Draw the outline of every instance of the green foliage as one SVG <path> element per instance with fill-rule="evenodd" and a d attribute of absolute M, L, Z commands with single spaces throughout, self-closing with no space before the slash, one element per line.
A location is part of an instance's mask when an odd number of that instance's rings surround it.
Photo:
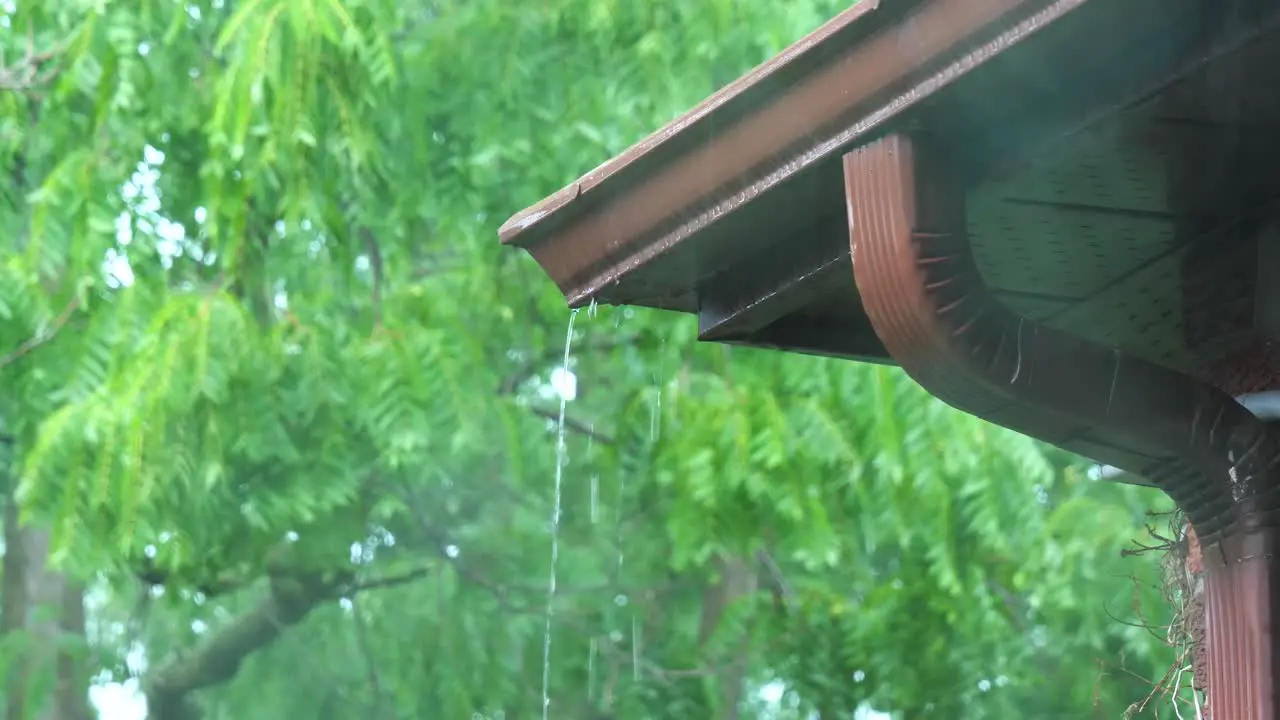
<path fill-rule="evenodd" d="M 845 6 L 836 2 L 550 0 L 538 3 L 354 0 L 137 1 L 24 5 L 3 17 L 57 55 L 58 76 L 36 88 L 0 93 L 0 163 L 9 177 L 0 220 L 18 241 L 0 256 L 0 349 L 33 346 L 0 367 L 0 428 L 20 451 L 22 504 L 34 519 L 52 524 L 64 568 L 96 578 L 107 599 L 95 607 L 108 674 L 121 680 L 130 641 L 144 644 L 153 696 L 177 658 L 211 658 L 221 633 L 287 587 L 313 604 L 273 642 L 246 653 L 233 678 L 207 674 L 189 687 L 207 717 L 536 717 L 540 712 L 557 402 L 546 387 L 564 352 L 564 301 L 526 256 L 498 247 L 493 230 L 503 218 L 624 148 Z M 551 665 L 553 717 L 714 717 L 732 703 L 758 707 L 757 688 L 773 678 L 787 685 L 783 705 L 848 718 L 863 703 L 904 715 L 967 718 L 1118 716 L 1172 660 L 1161 639 L 1118 621 L 1160 611 L 1155 568 L 1118 555 L 1142 530 L 1154 493 L 1088 481 L 1074 458 L 946 409 L 895 370 L 696 344 L 689 318 L 602 307 L 579 316 L 571 354 L 579 395 L 570 405 Z M 6 57 L 20 55 L 28 39 L 9 34 Z"/>

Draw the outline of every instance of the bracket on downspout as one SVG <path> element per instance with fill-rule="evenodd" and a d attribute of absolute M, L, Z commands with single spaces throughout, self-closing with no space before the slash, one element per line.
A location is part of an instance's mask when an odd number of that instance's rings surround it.
<path fill-rule="evenodd" d="M 1264 422 L 1273 422 L 1280 421 L 1280 391 L 1265 391 L 1267 392 L 1249 393 L 1235 399 L 1247 410 L 1260 420 Z M 1090 468 L 1089 476 L 1092 480 L 1122 480 L 1127 472 L 1113 465 L 1095 465 Z M 1138 484 L 1145 484 L 1134 480 L 1129 481 Z"/>
<path fill-rule="evenodd" d="M 996 301 L 979 274 L 969 246 L 964 193 L 944 154 L 923 138 L 899 134 L 882 138 L 843 157 L 850 238 L 856 283 L 870 322 L 892 357 L 932 394 L 961 410 L 1152 479 L 1171 496 L 1194 525 L 1208 567 L 1205 583 L 1210 705 L 1217 718 L 1271 720 L 1278 709 L 1271 625 L 1280 617 L 1280 565 L 1275 556 L 1280 519 L 1280 435 L 1228 395 L 1193 378 L 1117 350 L 1104 348 L 1014 314 Z"/>

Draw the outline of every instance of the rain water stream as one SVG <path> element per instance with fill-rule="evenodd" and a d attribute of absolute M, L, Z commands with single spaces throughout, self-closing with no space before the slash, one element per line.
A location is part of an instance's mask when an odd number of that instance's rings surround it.
<path fill-rule="evenodd" d="M 550 704 L 550 680 L 552 632 L 557 575 L 559 529 L 561 512 L 563 475 L 566 462 L 565 417 L 570 393 L 561 391 L 556 433 L 557 441 L 553 507 L 551 525 L 551 554 L 545 627 L 542 687 L 543 720 L 548 720 Z M 578 313 L 577 308 L 571 312 L 567 328 L 562 368 L 564 373 L 570 373 L 570 359 L 575 321 Z"/>
<path fill-rule="evenodd" d="M 551 555 L 545 621 L 542 686 L 543 720 L 549 720 L 551 700 L 551 654 L 558 580 L 559 546 L 564 493 L 565 469 L 569 461 L 566 440 L 566 405 L 576 397 L 576 376 L 572 369 L 575 322 L 579 312 L 576 308 L 569 316 L 562 361 L 551 383 L 559 396 L 559 408 L 554 429 L 556 441 L 556 463 L 554 475 L 553 506 L 550 525 Z M 641 658 L 640 623 L 625 591 L 621 591 L 624 554 L 622 531 L 623 507 L 626 490 L 626 476 L 619 473 L 614 512 L 614 541 L 617 553 L 612 583 L 621 590 L 613 599 L 614 610 L 623 612 L 623 617 L 616 616 L 606 637 L 593 635 L 589 640 L 588 653 L 587 703 L 593 707 L 597 699 L 595 690 L 599 680 L 598 664 L 603 650 L 601 643 L 619 650 L 629 621 L 631 638 L 630 649 L 633 680 L 639 682 Z M 599 472 L 592 461 L 595 448 L 595 425 L 588 425 L 586 454 L 589 471 L 589 517 L 592 525 L 598 525 L 601 519 L 602 497 Z M 655 394 L 650 400 L 650 438 L 656 439 L 660 430 L 661 388 L 655 375 Z M 597 308 L 593 301 L 587 312 L 588 319 L 596 317 Z M 600 699 L 609 702 L 613 692 L 607 689 Z M 630 313 L 619 312 L 619 320 Z"/>

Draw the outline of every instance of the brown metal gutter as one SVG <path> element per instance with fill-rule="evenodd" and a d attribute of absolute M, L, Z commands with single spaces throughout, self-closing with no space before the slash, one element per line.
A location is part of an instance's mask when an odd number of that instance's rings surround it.
<path fill-rule="evenodd" d="M 503 242 L 527 248 L 575 307 L 593 299 L 610 302 L 609 289 L 651 261 L 806 170 L 850 144 L 979 65 L 983 58 L 940 72 L 960 54 L 1020 24 L 1027 26 L 1007 37 L 1010 45 L 1086 1 L 1082 0 L 899 0 L 889 3 L 863 0 L 749 75 L 732 84 L 690 113 L 538 204 L 512 217 L 498 232 Z"/>
<path fill-rule="evenodd" d="M 847 150 L 885 134 L 927 128 L 944 136 L 975 178 L 1015 169 L 1080 128 L 1152 93 L 1214 53 L 1219 0 L 898 0 L 882 3 L 863 0 L 768 63 L 725 88 L 693 111 L 502 225 L 501 240 L 527 249 L 574 307 L 591 302 L 658 308 L 698 314 L 700 339 L 881 362 L 890 360 L 862 312 L 847 266 L 840 159 Z M 1090 53 L 1080 54 L 1080 38 L 1089 38 Z"/>
<path fill-rule="evenodd" d="M 854 276 L 868 317 L 891 356 L 931 393 L 959 409 L 1150 478 L 1170 495 L 1191 520 L 1203 549 L 1207 572 L 1205 584 L 1210 709 L 1217 720 L 1271 720 L 1277 717 L 1275 671 L 1280 670 L 1271 629 L 1280 608 L 1276 546 L 1280 523 L 1280 434 L 1221 391 L 1185 375 L 1118 351 L 1091 344 L 1010 312 L 995 299 L 980 277 L 968 240 L 964 188 L 946 159 L 926 138 L 891 135 L 846 154 L 843 163 Z"/>

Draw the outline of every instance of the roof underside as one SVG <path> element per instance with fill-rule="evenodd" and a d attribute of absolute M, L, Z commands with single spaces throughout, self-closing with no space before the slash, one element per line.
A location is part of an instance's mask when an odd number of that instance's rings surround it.
<path fill-rule="evenodd" d="M 1280 136 L 1264 131 L 1280 121 L 1280 93 L 1259 92 L 1280 60 L 1276 3 L 1252 0 L 902 0 L 882 3 L 864 1 L 651 137 L 505 224 L 502 240 L 527 248 L 575 306 L 594 300 L 698 313 L 702 338 L 873 360 L 887 357 L 863 313 L 852 275 L 840 159 L 844 152 L 893 130 L 940 138 L 966 177 L 970 234 L 981 273 L 1000 299 L 1021 314 L 1181 370 L 1202 370 L 1255 342 L 1221 321 L 1221 311 L 1251 303 L 1259 232 L 1279 188 L 1266 179 L 1280 160 Z"/>

